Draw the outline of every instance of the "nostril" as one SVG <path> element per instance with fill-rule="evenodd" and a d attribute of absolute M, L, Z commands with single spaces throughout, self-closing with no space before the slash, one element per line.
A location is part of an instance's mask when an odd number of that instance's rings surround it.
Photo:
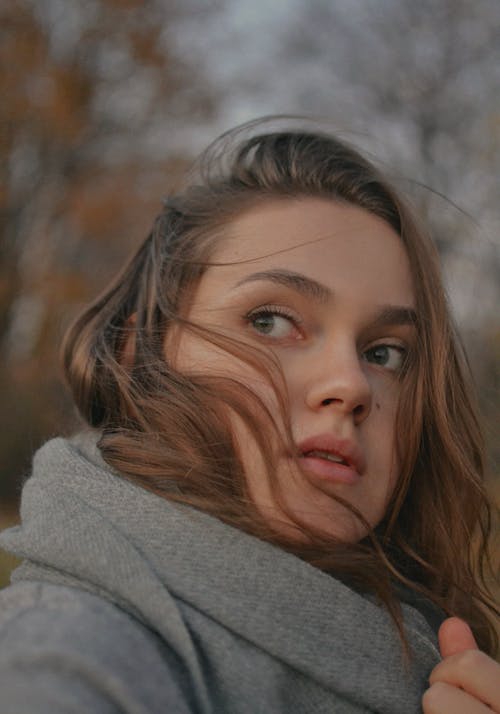
<path fill-rule="evenodd" d="M 345 411 L 349 411 L 355 420 L 363 420 L 370 410 L 369 405 L 369 400 L 365 401 L 356 399 L 357 400 L 352 402 L 348 399 L 332 397 L 321 399 L 320 406 L 325 407 L 333 404 L 337 405 Z M 352 403 L 354 403 L 355 407 L 351 407 Z"/>
<path fill-rule="evenodd" d="M 353 414 L 356 418 L 356 416 L 361 416 L 365 411 L 365 406 L 361 404 L 358 404 L 353 410 Z"/>

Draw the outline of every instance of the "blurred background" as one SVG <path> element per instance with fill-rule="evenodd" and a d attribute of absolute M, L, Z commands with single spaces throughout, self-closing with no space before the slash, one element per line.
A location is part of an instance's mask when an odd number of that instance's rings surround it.
<path fill-rule="evenodd" d="M 214 136 L 238 123 L 269 113 L 297 113 L 315 117 L 374 157 L 413 200 L 430 223 L 440 250 L 450 298 L 470 355 L 484 417 L 490 461 L 489 487 L 497 499 L 500 494 L 500 318 L 500 205 L 498 194 L 500 159 L 500 2 L 494 0 L 125 0 L 0 0 L 0 211 L 2 220 L 0 238 L 0 528 L 16 521 L 21 483 L 29 472 L 32 453 L 47 437 L 70 430 L 74 415 L 60 376 L 58 349 L 65 328 L 84 303 L 96 295 L 147 232 L 165 194 L 192 159 Z M 6 554 L 0 555 L 0 583 L 5 585 L 12 562 Z"/>

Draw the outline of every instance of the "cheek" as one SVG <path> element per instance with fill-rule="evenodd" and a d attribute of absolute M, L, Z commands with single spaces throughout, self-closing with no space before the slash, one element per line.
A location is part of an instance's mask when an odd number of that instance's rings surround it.
<path fill-rule="evenodd" d="M 373 395 L 372 409 L 367 421 L 370 437 L 371 447 L 381 465 L 390 472 L 392 481 L 396 481 L 399 470 L 399 465 L 396 453 L 396 423 L 400 389 L 398 384 L 384 385 L 379 384 Z"/>
<path fill-rule="evenodd" d="M 375 375 L 377 376 L 371 380 L 371 387 L 372 397 L 370 419 L 378 424 L 380 428 L 386 431 L 394 431 L 401 389 L 400 383 L 391 377 Z"/>
<path fill-rule="evenodd" d="M 240 384 L 246 389 L 250 390 L 257 399 L 256 403 L 260 403 L 275 416 L 278 412 L 278 399 L 269 379 L 262 371 L 224 349 L 204 339 L 185 330 L 177 330 L 173 329 L 165 341 L 164 351 L 166 359 L 173 368 L 184 374 L 196 377 L 216 377 Z M 244 393 L 241 398 L 246 399 Z"/>
<path fill-rule="evenodd" d="M 164 345 L 164 353 L 167 360 L 172 367 L 183 374 L 195 376 L 215 376 L 236 378 L 243 383 L 247 377 L 248 366 L 222 348 L 185 329 L 174 327 L 166 337 Z"/>
<path fill-rule="evenodd" d="M 226 368 L 224 352 L 215 346 L 193 335 L 182 335 L 179 341 L 175 353 L 175 361 L 173 365 L 176 369 L 184 374 L 222 376 Z"/>

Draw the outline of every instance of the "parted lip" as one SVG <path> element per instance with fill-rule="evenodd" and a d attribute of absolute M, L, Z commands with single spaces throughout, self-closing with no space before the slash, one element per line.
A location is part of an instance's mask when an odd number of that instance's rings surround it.
<path fill-rule="evenodd" d="M 348 466 L 354 469 L 359 475 L 363 474 L 366 468 L 365 460 L 361 451 L 353 441 L 349 439 L 340 439 L 329 433 L 309 437 L 297 444 L 298 457 L 305 457 L 309 452 L 316 451 L 323 451 L 339 457 L 345 461 Z"/>

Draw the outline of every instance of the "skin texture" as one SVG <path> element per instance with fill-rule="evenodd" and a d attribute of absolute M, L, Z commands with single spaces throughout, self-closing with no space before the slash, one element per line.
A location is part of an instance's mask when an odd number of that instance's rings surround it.
<path fill-rule="evenodd" d="M 449 618 L 442 623 L 439 633 L 440 650 L 443 660 L 434 669 L 429 679 L 430 687 L 424 695 L 422 703 L 424 714 L 486 714 L 490 712 L 500 712 L 500 665 L 478 649 L 472 633 L 467 624 L 458 618 Z"/>
<path fill-rule="evenodd" d="M 340 483 L 330 479 L 305 476 L 286 452 L 278 451 L 277 477 L 288 507 L 301 518 L 344 540 L 355 541 L 364 536 L 367 528 L 331 496 L 339 495 L 360 510 L 371 526 L 375 526 L 383 516 L 398 476 L 393 447 L 396 410 L 400 388 L 398 372 L 405 351 L 413 349 L 414 327 L 408 324 L 377 324 L 377 317 L 385 307 L 413 308 L 414 298 L 407 256 L 399 237 L 388 224 L 362 209 L 318 198 L 271 200 L 251 209 L 232 221 L 224 238 L 218 245 L 211 261 L 224 264 L 208 268 L 197 287 L 187 315 L 190 320 L 271 352 L 278 361 L 285 378 L 294 443 L 299 444 L 308 437 L 327 434 L 354 449 L 359 457 L 361 475 L 351 483 Z M 187 331 L 182 330 L 166 344 L 167 357 L 183 372 L 230 376 L 252 388 L 278 418 L 278 410 L 267 382 L 246 364 Z M 263 514 L 285 529 L 287 518 L 281 513 L 270 490 L 258 448 L 236 415 L 231 415 L 252 498 Z M 272 270 L 295 272 L 320 283 L 332 294 L 311 295 L 267 279 L 250 279 L 254 274 Z M 281 313 L 256 318 L 256 311 L 264 309 Z"/>

